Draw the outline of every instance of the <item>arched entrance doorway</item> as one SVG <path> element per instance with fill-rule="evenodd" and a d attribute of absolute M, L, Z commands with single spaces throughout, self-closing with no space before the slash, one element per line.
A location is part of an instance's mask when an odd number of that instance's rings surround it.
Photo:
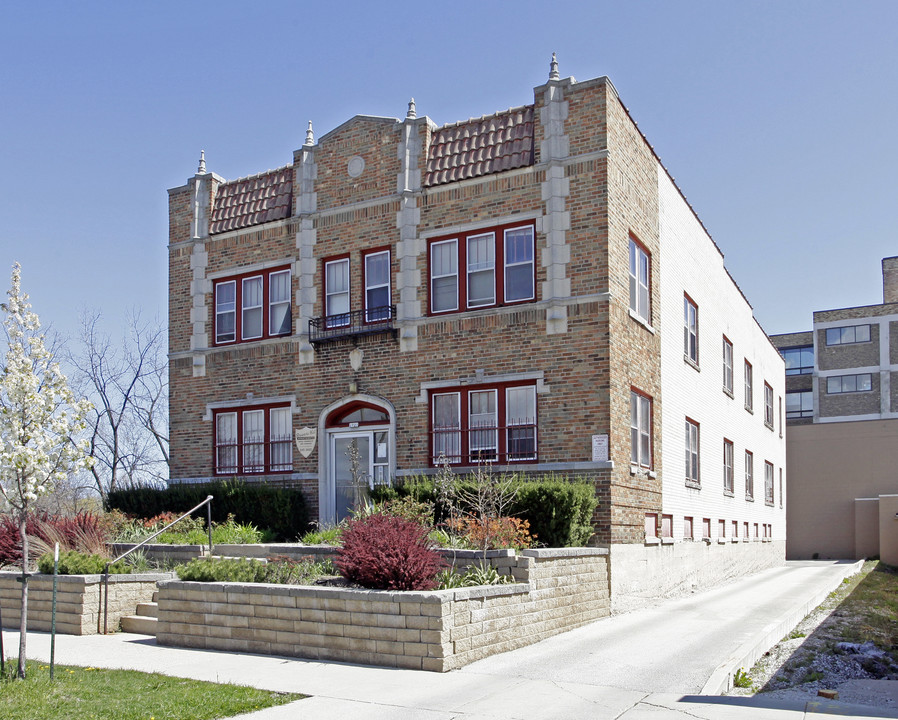
<path fill-rule="evenodd" d="M 322 434 L 325 440 L 323 451 L 320 455 L 319 490 L 320 520 L 325 523 L 335 523 L 345 518 L 359 501 L 362 486 L 372 487 L 376 484 L 388 484 L 395 470 L 395 414 L 391 405 L 385 401 L 369 396 L 353 396 L 330 406 L 321 414 Z"/>

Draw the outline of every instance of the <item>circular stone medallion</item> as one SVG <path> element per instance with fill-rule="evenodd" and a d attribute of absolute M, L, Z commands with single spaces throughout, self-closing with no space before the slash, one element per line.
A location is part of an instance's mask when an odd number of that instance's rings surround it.
<path fill-rule="evenodd" d="M 357 178 L 362 174 L 365 168 L 365 162 L 363 158 L 359 156 L 355 156 L 349 160 L 347 168 L 348 175 L 352 178 Z"/>

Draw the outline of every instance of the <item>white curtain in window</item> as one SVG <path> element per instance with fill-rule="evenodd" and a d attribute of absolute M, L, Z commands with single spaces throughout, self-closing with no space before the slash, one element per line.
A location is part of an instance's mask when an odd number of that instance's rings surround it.
<path fill-rule="evenodd" d="M 493 233 L 469 237 L 467 243 L 468 303 L 468 307 L 493 304 L 495 300 L 495 239 Z"/>
<path fill-rule="evenodd" d="M 265 435 L 264 431 L 265 413 L 262 409 L 243 412 L 243 463 L 245 472 L 264 472 L 264 465 Z"/>
<path fill-rule="evenodd" d="M 505 300 L 510 302 L 534 298 L 534 254 L 533 229 L 528 227 L 505 231 Z"/>
<path fill-rule="evenodd" d="M 233 342 L 235 338 L 236 308 L 236 285 L 234 281 L 215 284 L 216 321 L 216 342 Z"/>
<path fill-rule="evenodd" d="M 431 307 L 434 312 L 458 309 L 458 275 L 457 240 L 432 243 L 431 248 Z"/>
<path fill-rule="evenodd" d="M 433 395 L 433 458 L 436 463 L 442 455 L 452 462 L 458 462 L 461 458 L 461 431 L 459 397 L 458 393 Z"/>
<path fill-rule="evenodd" d="M 290 407 L 270 409 L 270 417 L 269 436 L 271 451 L 271 471 L 284 471 L 292 469 L 292 416 Z"/>
<path fill-rule="evenodd" d="M 216 472 L 221 473 L 237 473 L 237 413 L 221 413 L 216 416 Z"/>
<path fill-rule="evenodd" d="M 271 274 L 270 279 L 269 318 L 270 327 L 269 331 L 271 335 L 288 334 L 292 331 L 291 306 L 291 276 L 290 271 L 281 271 Z"/>
<path fill-rule="evenodd" d="M 258 338 L 262 336 L 262 277 L 257 277 L 243 279 L 242 285 L 242 339 Z"/>

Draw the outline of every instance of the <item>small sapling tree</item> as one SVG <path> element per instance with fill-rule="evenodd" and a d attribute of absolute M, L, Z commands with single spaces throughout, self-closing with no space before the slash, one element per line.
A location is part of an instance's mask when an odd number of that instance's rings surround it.
<path fill-rule="evenodd" d="M 21 291 L 21 269 L 17 262 L 13 268 L 7 303 L 0 304 L 8 346 L 5 362 L 0 370 L 0 497 L 18 524 L 22 545 L 22 573 L 21 610 L 18 677 L 25 678 L 29 551 L 26 521 L 34 502 L 73 472 L 90 465 L 86 438 L 76 439 L 87 428 L 84 419 L 92 406 L 85 400 L 76 400 L 51 352 L 46 348 L 38 317 L 31 309 L 27 295 Z"/>

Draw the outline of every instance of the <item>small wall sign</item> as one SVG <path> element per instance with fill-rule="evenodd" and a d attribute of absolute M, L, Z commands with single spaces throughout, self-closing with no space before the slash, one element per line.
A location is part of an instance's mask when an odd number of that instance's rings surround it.
<path fill-rule="evenodd" d="M 297 449 L 303 457 L 308 458 L 312 452 L 316 444 L 317 432 L 315 428 L 305 427 L 295 431 L 295 441 Z"/>
<path fill-rule="evenodd" d="M 609 439 L 607 434 L 597 434 L 592 436 L 592 462 L 607 462 L 609 459 Z"/>

